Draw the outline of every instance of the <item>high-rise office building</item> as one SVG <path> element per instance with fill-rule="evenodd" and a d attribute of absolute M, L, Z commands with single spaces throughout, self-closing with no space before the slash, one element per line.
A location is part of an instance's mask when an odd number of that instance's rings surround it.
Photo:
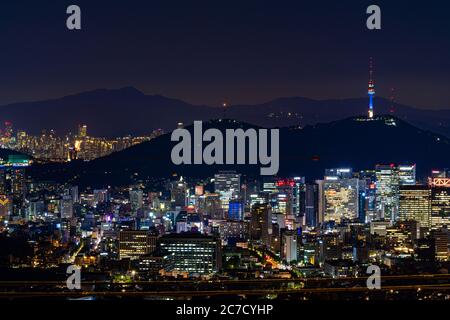
<path fill-rule="evenodd" d="M 360 221 L 369 223 L 378 219 L 377 215 L 376 204 L 376 175 L 375 170 L 365 170 L 360 172 L 360 179 L 362 183 L 362 188 L 360 188 L 360 198 L 362 199 L 362 203 L 360 203 L 360 214 L 359 212 Z"/>
<path fill-rule="evenodd" d="M 141 256 L 148 254 L 154 251 L 156 247 L 156 242 L 157 236 L 147 231 L 133 230 L 128 230 L 124 231 L 119 231 L 119 255 L 120 259 L 124 259 L 128 258 L 132 260 L 137 259 Z"/>
<path fill-rule="evenodd" d="M 325 177 L 337 177 L 341 179 L 349 179 L 353 177 L 353 172 L 351 168 L 333 168 L 331 169 L 325 169 Z"/>
<path fill-rule="evenodd" d="M 268 195 L 272 200 L 271 205 L 273 211 L 286 215 L 286 219 L 294 220 L 296 219 L 304 225 L 305 203 L 305 180 L 301 177 L 296 177 L 292 178 L 276 179 L 276 189 L 272 190 Z"/>
<path fill-rule="evenodd" d="M 236 199 L 240 198 L 241 184 L 241 175 L 236 173 L 233 171 L 221 171 L 214 176 L 214 187 L 215 193 L 219 194 L 223 210 L 228 211 L 228 204 L 231 199 Z"/>
<path fill-rule="evenodd" d="M 399 219 L 403 221 L 413 220 L 419 222 L 421 227 L 430 227 L 431 221 L 431 189 L 429 186 L 417 185 L 405 185 L 399 187 Z"/>
<path fill-rule="evenodd" d="M 447 178 L 445 173 L 441 176 L 437 177 L 433 177 L 429 179 L 429 183 L 431 187 L 431 228 L 436 229 L 450 225 L 450 178 Z"/>
<path fill-rule="evenodd" d="M 336 260 L 340 260 L 342 257 L 342 245 L 337 235 L 325 235 L 319 241 L 319 256 L 320 262 L 324 263 L 325 261 Z"/>
<path fill-rule="evenodd" d="M 14 197 L 23 197 L 26 193 L 26 179 L 25 168 L 21 167 L 13 167 L 9 170 L 9 174 L 11 190 L 10 190 Z"/>
<path fill-rule="evenodd" d="M 306 184 L 305 189 L 305 211 L 306 225 L 310 227 L 314 227 L 318 225 L 319 202 L 319 198 L 318 185 L 316 184 Z"/>
<path fill-rule="evenodd" d="M 221 246 L 220 239 L 210 236 L 203 235 L 198 233 L 181 233 L 179 234 L 170 234 L 162 236 L 159 241 L 161 249 L 173 255 L 174 263 L 174 270 L 181 272 L 185 272 L 192 274 L 208 275 L 217 272 L 221 269 Z"/>
<path fill-rule="evenodd" d="M 96 205 L 107 202 L 109 201 L 108 194 L 108 190 L 106 189 L 96 189 L 93 191 L 94 199 L 94 205 Z"/>
<path fill-rule="evenodd" d="M 64 195 L 61 200 L 60 204 L 61 206 L 60 210 L 61 218 L 63 219 L 67 219 L 72 218 L 73 214 L 73 200 L 71 196 L 69 195 Z"/>
<path fill-rule="evenodd" d="M 238 221 L 242 221 L 243 219 L 243 205 L 241 201 L 237 200 L 232 200 L 229 202 L 228 215 L 228 219 L 231 220 Z"/>
<path fill-rule="evenodd" d="M 133 188 L 129 191 L 129 195 L 131 207 L 132 212 L 134 213 L 138 210 L 143 208 L 143 190 L 137 188 Z"/>
<path fill-rule="evenodd" d="M 271 241 L 270 237 L 272 232 L 272 212 L 271 208 L 269 204 L 265 203 L 266 204 L 257 204 L 253 206 L 251 213 L 251 218 L 250 233 L 251 239 L 257 241 L 261 241 L 264 245 L 269 246 Z"/>
<path fill-rule="evenodd" d="M 181 178 L 177 181 L 175 181 L 171 183 L 171 189 L 170 187 L 172 208 L 174 209 L 178 207 L 179 208 L 185 207 L 187 205 L 188 189 L 186 183 L 183 179 L 184 178 Z"/>
<path fill-rule="evenodd" d="M 376 207 L 378 218 L 385 219 L 389 221 L 393 222 L 397 219 L 398 215 L 398 197 L 399 183 L 398 168 L 393 164 L 388 165 L 376 165 Z"/>
<path fill-rule="evenodd" d="M 214 188 L 216 193 L 231 191 L 233 191 L 232 192 L 234 196 L 238 196 L 240 192 L 241 182 L 241 175 L 236 173 L 232 171 L 222 171 L 217 174 L 215 174 L 214 179 Z"/>
<path fill-rule="evenodd" d="M 322 216 L 323 222 L 328 222 L 333 221 L 337 223 L 341 222 L 343 220 L 353 220 L 358 218 L 359 202 L 359 179 L 355 178 L 349 178 L 349 172 L 345 171 L 341 174 L 341 170 L 335 169 L 334 170 L 328 169 L 326 173 L 335 175 L 325 176 L 324 180 L 319 182 L 319 199 L 321 202 L 319 208 L 319 214 Z"/>
<path fill-rule="evenodd" d="M 229 245 L 239 240 L 247 240 L 247 229 L 248 227 L 246 222 L 242 221 L 233 221 L 230 220 L 226 221 L 219 221 L 219 232 L 222 240 Z"/>
<path fill-rule="evenodd" d="M 71 196 L 74 203 L 79 203 L 80 199 L 79 198 L 79 193 L 78 186 L 72 186 L 70 189 L 69 193 Z"/>
<path fill-rule="evenodd" d="M 282 233 L 282 247 L 283 245 L 282 254 L 282 258 L 288 262 L 289 263 L 293 261 L 297 261 L 298 259 L 298 246 L 297 235 L 295 231 L 294 230 L 290 230 Z"/>
<path fill-rule="evenodd" d="M 410 165 L 399 165 L 398 168 L 399 184 L 400 186 L 405 185 L 415 185 L 416 183 L 416 166 L 417 165 L 414 164 Z"/>
<path fill-rule="evenodd" d="M 449 244 L 449 232 L 447 228 L 439 228 L 441 229 L 432 230 L 431 234 L 431 238 L 434 240 L 435 250 L 435 257 L 437 260 L 444 261 L 448 261 L 449 257 L 449 252 L 448 248 Z"/>

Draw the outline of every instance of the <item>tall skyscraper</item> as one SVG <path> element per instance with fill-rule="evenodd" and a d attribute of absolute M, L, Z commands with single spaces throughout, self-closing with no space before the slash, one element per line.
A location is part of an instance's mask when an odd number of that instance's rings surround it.
<path fill-rule="evenodd" d="M 439 228 L 445 226 L 450 226 L 450 187 L 436 186 L 432 186 L 431 193 L 431 228 Z"/>
<path fill-rule="evenodd" d="M 369 73 L 368 92 L 369 97 L 369 101 L 368 118 L 371 119 L 374 117 L 374 104 L 373 102 L 375 94 L 375 83 L 373 77 L 373 63 L 372 58 L 370 58 Z"/>
<path fill-rule="evenodd" d="M 385 219 L 392 222 L 396 220 L 398 216 L 398 197 L 399 183 L 398 168 L 393 164 L 388 165 L 376 165 L 376 207 L 378 218 Z"/>
<path fill-rule="evenodd" d="M 318 225 L 318 215 L 319 203 L 318 184 L 306 184 L 305 189 L 305 211 L 306 225 L 310 227 L 314 227 Z"/>
<path fill-rule="evenodd" d="M 67 219 L 72 218 L 73 214 L 73 200 L 71 196 L 69 195 L 64 195 L 61 200 L 60 204 L 61 206 L 60 210 L 61 218 L 63 219 Z"/>
<path fill-rule="evenodd" d="M 131 207 L 131 209 L 134 213 L 135 212 L 139 209 L 142 209 L 143 207 L 143 190 L 135 188 L 134 188 L 129 191 L 129 195 Z"/>
<path fill-rule="evenodd" d="M 325 176 L 324 180 L 319 182 L 319 198 L 321 202 L 319 208 L 319 213 L 323 218 L 322 222 L 328 222 L 333 221 L 337 223 L 341 222 L 343 220 L 353 220 L 358 218 L 359 188 L 359 179 L 355 178 L 351 178 L 351 169 L 341 170 L 343 169 L 327 169 L 325 174 L 334 174 Z"/>
<path fill-rule="evenodd" d="M 431 233 L 431 237 L 434 241 L 435 249 L 435 257 L 437 260 L 444 261 L 448 261 L 449 257 L 449 251 L 448 247 L 449 243 L 449 232 L 447 228 L 439 228 L 441 229 L 433 230 Z"/>
<path fill-rule="evenodd" d="M 179 181 L 172 182 L 170 191 L 171 193 L 171 201 L 173 209 L 178 208 L 176 207 L 181 208 L 187 205 L 187 195 L 188 189 L 186 183 L 183 179 L 184 178 L 180 177 Z"/>
<path fill-rule="evenodd" d="M 26 192 L 25 170 L 26 169 L 20 168 L 12 168 L 10 171 L 10 175 L 9 175 L 11 183 L 11 193 L 15 196 L 23 196 Z"/>
<path fill-rule="evenodd" d="M 298 260 L 298 252 L 297 235 L 295 231 L 294 230 L 290 230 L 282 233 L 282 258 L 288 262 L 289 263 Z"/>
<path fill-rule="evenodd" d="M 265 203 L 266 204 L 255 204 L 252 209 L 251 214 L 251 220 L 250 231 L 251 239 L 257 241 L 261 241 L 264 245 L 269 246 L 271 241 L 270 237 L 272 232 L 272 212 L 271 208 L 269 204 Z"/>
<path fill-rule="evenodd" d="M 410 185 L 408 186 L 400 186 L 399 193 L 399 220 L 404 221 L 413 220 L 419 222 L 421 227 L 429 227 L 431 223 L 431 189 L 429 186 L 415 185 Z"/>
<path fill-rule="evenodd" d="M 295 194 L 299 193 L 295 190 L 297 189 L 296 182 L 292 179 L 280 179 L 276 181 L 276 190 L 271 196 L 273 200 L 272 209 L 277 212 L 286 215 L 292 216 L 294 213 L 294 206 L 296 210 L 297 199 L 295 199 Z"/>
<path fill-rule="evenodd" d="M 109 201 L 108 192 L 108 190 L 106 189 L 96 189 L 93 191 L 94 197 L 94 205 L 95 205 L 107 202 Z"/>
<path fill-rule="evenodd" d="M 214 186 L 215 192 L 219 194 L 222 205 L 223 210 L 228 211 L 228 204 L 231 199 L 236 199 L 240 197 L 241 181 L 241 175 L 236 173 L 233 171 L 222 171 L 217 174 L 215 174 L 214 179 Z"/>
<path fill-rule="evenodd" d="M 71 187 L 69 192 L 71 196 L 74 203 L 79 203 L 79 193 L 78 186 L 73 186 Z"/>

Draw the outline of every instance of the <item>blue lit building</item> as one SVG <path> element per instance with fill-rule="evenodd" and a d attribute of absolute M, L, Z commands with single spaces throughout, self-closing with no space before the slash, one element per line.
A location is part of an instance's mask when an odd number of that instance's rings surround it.
<path fill-rule="evenodd" d="M 229 202 L 228 213 L 228 219 L 231 220 L 238 221 L 242 221 L 243 219 L 243 206 L 242 202 L 238 201 L 231 201 Z"/>

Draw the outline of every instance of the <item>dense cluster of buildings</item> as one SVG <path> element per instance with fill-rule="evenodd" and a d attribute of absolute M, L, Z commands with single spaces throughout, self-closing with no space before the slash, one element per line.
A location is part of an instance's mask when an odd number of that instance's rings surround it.
<path fill-rule="evenodd" d="M 59 136 L 52 130 L 45 130 L 39 135 L 30 135 L 22 130 L 14 131 L 13 126 L 11 122 L 5 122 L 3 130 L 0 131 L 0 147 L 14 150 L 28 154 L 36 159 L 45 161 L 64 162 L 76 159 L 86 160 L 90 160 L 104 156 L 114 152 L 122 150 L 132 146 L 152 139 L 162 134 L 162 130 L 155 130 L 149 136 L 135 137 L 130 136 L 114 138 L 109 138 L 89 136 L 86 125 L 80 125 L 77 134 L 69 134 L 65 136 Z"/>
<path fill-rule="evenodd" d="M 24 239 L 32 254 L 24 256 L 11 252 L 7 260 L 1 259 L 0 263 L 15 267 L 48 268 L 70 263 L 79 264 L 88 270 L 115 275 L 120 274 L 149 279 L 164 277 L 210 277 L 215 276 L 239 278 L 311 275 L 339 277 L 357 275 L 370 263 L 382 265 L 390 272 L 411 272 L 411 263 L 416 268 L 443 267 L 449 260 L 450 176 L 448 170 L 436 170 L 430 173 L 429 180 L 418 183 L 415 164 L 399 164 L 377 165 L 374 169 L 355 172 L 349 168 L 336 168 L 325 170 L 323 179 L 308 182 L 304 177 L 264 177 L 257 179 L 226 171 L 204 180 L 173 177 L 158 183 L 159 189 L 155 190 L 151 181 L 125 187 L 81 190 L 75 185 L 31 181 L 26 174 L 27 160 L 13 157 L 2 161 L 0 168 L 0 242 L 6 238 Z"/>
<path fill-rule="evenodd" d="M 165 179 L 145 180 L 126 187 L 88 188 L 81 190 L 75 185 L 33 180 L 26 175 L 29 159 L 18 154 L 0 160 L 0 247 L 6 248 L 7 253 L 0 257 L 0 267 L 46 269 L 68 264 L 84 266 L 84 270 L 109 277 L 151 279 L 166 277 L 216 277 L 237 279 L 281 277 L 350 277 L 363 273 L 369 264 L 381 265 L 386 273 L 396 274 L 449 271 L 450 171 L 446 169 L 432 171 L 424 182 L 416 178 L 416 164 L 380 164 L 366 170 L 354 171 L 350 168 L 330 168 L 325 171 L 322 179 L 309 181 L 304 177 L 246 176 L 234 171 L 222 171 L 207 179 L 184 179 L 175 175 Z M 1 145 L 30 153 L 36 158 L 51 160 L 78 159 L 91 159 L 155 137 L 159 131 L 148 137 L 109 140 L 89 137 L 86 126 L 81 126 L 75 137 L 57 138 L 52 133 L 33 138 L 20 131 L 14 137 L 11 123 L 6 123 L 0 139 Z M 371 71 L 369 85 L 369 115 L 360 121 L 374 120 L 373 99 L 375 92 Z M 21 250 L 1 245 L 12 238 Z"/>

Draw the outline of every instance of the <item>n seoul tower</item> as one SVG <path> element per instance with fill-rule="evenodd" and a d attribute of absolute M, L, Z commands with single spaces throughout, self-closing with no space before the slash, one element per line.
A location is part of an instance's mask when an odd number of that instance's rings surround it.
<path fill-rule="evenodd" d="M 369 76 L 368 89 L 369 101 L 368 118 L 371 119 L 372 119 L 374 115 L 373 104 L 373 100 L 375 93 L 375 87 L 373 77 L 373 64 L 372 57 L 370 58 L 369 67 Z"/>

